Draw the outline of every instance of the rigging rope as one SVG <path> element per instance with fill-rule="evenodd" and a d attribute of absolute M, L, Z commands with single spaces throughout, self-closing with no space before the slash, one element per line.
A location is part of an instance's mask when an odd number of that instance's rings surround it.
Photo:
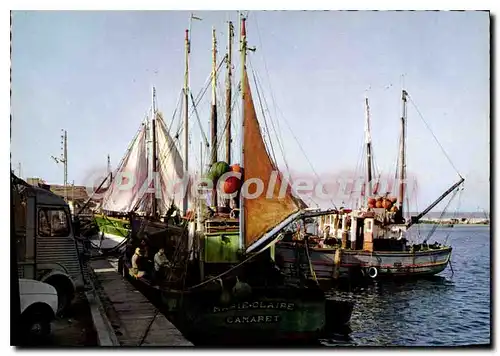
<path fill-rule="evenodd" d="M 463 186 L 459 188 L 458 187 L 459 191 L 458 200 L 456 209 L 452 219 L 452 223 L 455 224 L 457 220 L 461 204 L 462 195 L 462 191 L 464 190 Z M 451 234 L 451 232 L 447 234 L 444 243 L 445 246 L 447 242 L 449 237 Z"/>
<path fill-rule="evenodd" d="M 257 75 L 253 69 L 252 65 L 252 72 L 256 87 L 259 100 L 259 104 L 261 105 L 262 114 L 263 114 L 268 134 L 268 139 L 270 143 L 275 164 L 276 167 L 278 167 L 277 161 L 273 146 L 272 146 L 270 130 L 269 129 L 262 104 L 263 103 L 268 108 L 267 100 L 264 95 L 262 102 L 258 89 L 259 85 L 262 89 L 263 88 Z M 278 144 L 285 166 L 289 174 L 291 171 L 287 161 L 284 148 L 282 143 L 282 139 L 280 133 L 274 125 L 274 121 L 279 122 L 279 120 L 270 120 L 274 131 L 276 136 L 276 140 Z M 297 138 L 295 136 L 295 139 L 303 152 L 307 160 L 307 157 L 304 151 Z M 312 202 L 318 206 L 318 203 L 311 197 L 309 197 Z M 293 181 L 292 177 L 288 177 L 289 182 L 292 183 Z M 319 177 L 316 172 L 316 174 L 319 180 Z M 250 64 L 251 66 L 251 60 L 249 60 Z M 290 131 L 293 132 L 289 126 Z M 283 119 L 284 117 L 283 113 L 282 115 Z M 313 165 L 309 162 L 311 166 Z M 269 112 L 269 108 L 267 111 Z"/>
<path fill-rule="evenodd" d="M 278 109 L 286 125 L 293 137 L 302 152 L 308 163 L 312 171 L 320 183 L 323 183 L 317 172 L 305 152 L 297 137 L 294 133 L 288 122 L 281 111 L 281 110 Z M 335 209 L 337 209 L 337 208 L 333 200 L 330 197 L 330 201 Z M 288 166 L 287 164 L 287 169 L 289 169 Z"/>
<path fill-rule="evenodd" d="M 430 126 L 428 125 L 420 111 L 414 102 L 409 94 L 407 94 L 407 96 L 419 115 L 422 120 L 434 138 L 436 142 L 439 146 L 447 159 L 451 165 L 458 175 L 462 178 L 458 170 L 453 163 L 441 144 L 430 128 Z"/>
<path fill-rule="evenodd" d="M 228 270 L 216 276 L 202 282 L 194 286 L 189 287 L 187 290 L 193 290 L 202 286 L 210 282 L 217 280 L 233 271 L 262 253 L 262 252 L 267 251 L 268 248 L 264 248 L 259 251 L 250 255 L 250 256 L 241 262 L 234 266 Z M 282 237 L 283 235 L 280 236 L 274 243 L 278 242 Z"/>
<path fill-rule="evenodd" d="M 156 308 L 156 310 L 146 329 L 137 346 L 142 346 L 150 330 L 153 323 L 160 312 L 160 309 Z"/>
<path fill-rule="evenodd" d="M 212 74 L 211 72 L 207 81 L 205 88 L 200 91 L 196 98 L 194 106 L 198 106 L 202 99 L 206 93 L 211 84 Z M 219 74 L 220 76 L 220 70 L 222 66 L 225 62 L 225 60 L 222 60 L 219 64 L 216 70 L 216 79 L 217 81 Z M 176 133 L 176 137 L 182 133 L 183 129 L 183 124 L 178 131 Z M 193 108 L 187 118 L 191 118 L 194 113 L 194 108 Z"/>
<path fill-rule="evenodd" d="M 441 213 L 439 218 L 440 220 L 441 221 L 446 211 L 452 200 L 453 200 L 457 193 L 460 189 L 460 187 L 456 189 L 445 207 Z M 422 243 L 426 243 L 435 232 L 440 223 L 436 224 L 434 224 L 434 225 L 429 233 Z"/>
<path fill-rule="evenodd" d="M 271 124 L 275 134 L 276 138 L 286 169 L 290 172 L 288 161 L 287 161 L 283 144 L 283 140 L 279 128 L 279 126 L 277 130 L 274 124 L 276 121 L 277 127 L 280 121 L 278 120 L 271 120 Z M 259 85 L 262 89 L 263 87 L 258 76 L 253 69 L 252 63 L 250 58 L 249 62 L 252 67 L 252 71 L 254 78 L 255 84 L 258 89 Z M 264 95 L 263 99 L 264 104 L 267 108 L 270 108 Z M 260 106 L 263 112 L 264 118 L 265 119 L 264 112 L 262 108 L 262 102 L 259 95 Z M 271 134 L 268 128 L 269 141 Z M 274 155 L 274 159 L 277 165 L 276 157 Z M 271 90 L 271 95 L 274 101 L 273 95 Z M 267 120 L 266 123 L 266 128 L 267 126 Z M 269 113 L 269 109 L 267 110 Z M 276 107 L 275 110 L 276 112 Z"/>
<path fill-rule="evenodd" d="M 274 92 L 272 88 L 270 76 L 268 68 L 267 63 L 264 56 L 262 56 L 264 67 L 268 81 L 270 92 L 271 97 L 274 107 L 275 116 L 277 119 L 278 115 L 278 107 L 274 96 Z M 258 36 L 260 49 L 261 48 L 263 48 L 262 40 L 259 27 L 258 24 L 257 16 L 255 15 L 252 17 L 255 19 L 256 31 Z M 276 124 L 279 130 L 275 130 L 277 135 L 279 135 L 279 141 L 283 142 L 283 139 L 281 135 L 281 131 L 280 124 L 279 120 L 276 120 Z M 267 104 L 266 102 L 266 106 L 269 107 Z"/>
<path fill-rule="evenodd" d="M 177 101 L 175 109 L 171 119 L 170 125 L 167 128 L 168 131 L 166 132 L 170 132 L 171 128 L 172 128 L 175 117 L 182 101 L 183 94 L 183 90 L 180 90 L 179 97 Z"/>
<path fill-rule="evenodd" d="M 147 114 L 146 116 L 142 121 L 139 128 L 133 138 L 130 142 L 125 153 L 125 154 L 120 161 L 117 167 L 113 172 L 112 179 L 107 187 L 111 187 L 111 185 L 114 181 L 116 178 L 117 174 L 120 170 L 125 162 L 125 160 L 130 152 L 131 149 L 138 137 L 141 132 L 145 127 L 145 125 L 144 121 L 147 117 Z M 109 200 L 109 196 L 108 195 L 107 200 L 104 196 L 102 200 L 101 207 L 104 210 L 107 210 L 103 208 L 103 207 L 108 200 Z"/>
<path fill-rule="evenodd" d="M 260 94 L 254 69 L 252 68 L 251 70 L 254 81 L 258 99 L 264 122 L 268 137 L 268 145 L 270 149 L 274 163 L 276 167 L 278 166 L 276 157 L 273 145 L 272 146 L 271 135 L 267 122 Z"/>
<path fill-rule="evenodd" d="M 231 112 L 236 107 L 236 103 L 238 100 L 238 95 L 240 92 L 239 85 L 239 81 L 238 83 L 232 91 L 232 93 L 237 95 L 233 95 L 232 99 L 231 108 L 230 107 Z M 227 130 L 226 120 L 224 123 L 222 131 L 220 131 L 220 136 L 218 136 L 218 142 L 217 149 L 219 150 L 225 142 L 223 139 Z M 231 119 L 232 128 L 231 126 L 232 131 L 230 132 L 234 132 L 234 130 L 235 120 Z M 232 137 L 230 141 L 233 141 Z M 230 161 L 226 163 L 230 164 Z"/>

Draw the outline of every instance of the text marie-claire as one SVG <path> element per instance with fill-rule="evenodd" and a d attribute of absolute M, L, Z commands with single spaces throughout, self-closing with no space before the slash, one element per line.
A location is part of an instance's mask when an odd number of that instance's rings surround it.
<path fill-rule="evenodd" d="M 213 313 L 217 313 L 232 310 L 260 309 L 267 309 L 282 310 L 293 311 L 295 307 L 295 303 L 277 302 L 261 302 L 258 301 L 254 302 L 245 302 L 234 304 L 230 306 L 226 307 L 221 307 L 213 306 Z"/>

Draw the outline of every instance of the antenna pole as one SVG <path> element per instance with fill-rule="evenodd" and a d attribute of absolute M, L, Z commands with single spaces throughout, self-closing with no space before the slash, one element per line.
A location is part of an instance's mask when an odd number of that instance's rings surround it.
<path fill-rule="evenodd" d="M 217 49 L 216 32 L 215 28 L 212 28 L 212 94 L 211 117 L 211 163 L 213 164 L 217 162 L 217 151 L 218 147 L 217 136 L 217 107 L 216 88 L 217 80 L 216 82 L 217 74 Z M 212 206 L 217 207 L 217 191 L 215 185 L 212 190 Z"/>

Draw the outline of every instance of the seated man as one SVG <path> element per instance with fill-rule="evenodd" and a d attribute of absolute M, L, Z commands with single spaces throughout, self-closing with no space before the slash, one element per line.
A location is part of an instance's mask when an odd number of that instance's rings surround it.
<path fill-rule="evenodd" d="M 169 262 L 164 252 L 164 248 L 160 248 L 158 252 L 155 254 L 154 259 L 154 281 L 156 282 L 164 278 L 165 274 L 165 268 L 169 266 Z"/>
<path fill-rule="evenodd" d="M 132 267 L 130 270 L 130 274 L 136 278 L 140 278 L 140 277 L 144 276 L 144 271 L 141 271 L 139 267 L 140 262 L 140 258 L 142 257 L 141 249 L 140 248 L 136 248 L 134 255 L 132 257 L 131 261 Z"/>

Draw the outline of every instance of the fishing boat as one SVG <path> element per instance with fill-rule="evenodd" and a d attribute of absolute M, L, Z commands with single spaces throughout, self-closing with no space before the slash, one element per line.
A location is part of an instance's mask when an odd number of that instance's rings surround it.
<path fill-rule="evenodd" d="M 165 236 L 159 235 L 149 238 L 149 254 L 164 247 L 170 263 L 165 271 L 164 278 L 156 279 L 132 266 L 131 255 L 123 254 L 118 267 L 125 277 L 130 277 L 148 293 L 161 302 L 162 310 L 187 337 L 196 342 L 221 344 L 316 340 L 327 327 L 328 315 L 335 315 L 342 324 L 348 321 L 353 307 L 352 303 L 328 301 L 323 291 L 314 283 L 286 283 L 284 276 L 276 267 L 273 257 L 273 247 L 283 228 L 308 213 L 292 193 L 289 184 L 282 177 L 267 151 L 262 135 L 254 105 L 246 65 L 247 44 L 245 19 L 241 18 L 241 38 L 242 76 L 241 80 L 242 100 L 242 139 L 241 166 L 234 163 L 232 172 L 236 174 L 237 181 L 221 176 L 231 161 L 230 150 L 226 151 L 226 162 L 218 161 L 216 155 L 216 107 L 212 107 L 212 153 L 209 180 L 225 188 L 214 191 L 210 187 L 212 209 L 203 204 L 203 199 L 198 200 L 195 214 L 185 224 L 183 238 L 178 240 L 178 244 L 165 247 Z M 243 191 L 254 180 L 262 180 L 265 193 L 249 198 Z M 232 24 L 229 22 L 229 51 L 232 38 Z M 229 208 L 227 203 L 232 197 L 237 205 Z M 136 240 L 130 251 L 134 251 L 139 246 Z M 229 113 L 226 128 L 231 126 Z M 285 195 L 279 195 L 284 187 Z M 218 205 L 217 194 L 222 205 Z"/>
<path fill-rule="evenodd" d="M 102 200 L 99 213 L 94 214 L 94 220 L 98 227 L 105 245 L 111 247 L 123 244 L 132 232 L 154 234 L 170 230 L 179 233 L 181 229 L 169 219 L 173 212 L 179 213 L 180 200 L 174 191 L 172 186 L 167 186 L 173 182 L 181 181 L 184 175 L 183 168 L 183 161 L 173 139 L 170 135 L 161 113 L 156 108 L 156 91 L 153 87 L 153 102 L 151 114 L 142 123 L 137 133 L 130 144 L 125 155 L 115 171 L 106 177 L 110 182 L 102 193 Z M 156 214 L 149 214 L 152 210 Z"/>
<path fill-rule="evenodd" d="M 366 184 L 366 204 L 358 209 L 341 209 L 320 217 L 318 221 L 309 222 L 317 224 L 319 233 L 310 235 L 303 239 L 298 238 L 289 233 L 288 237 L 278 243 L 276 253 L 279 254 L 285 269 L 291 269 L 301 261 L 296 254 L 296 245 L 307 245 L 310 251 L 314 277 L 323 280 L 330 280 L 342 277 L 352 278 L 363 277 L 374 279 L 389 277 L 399 277 L 404 278 L 434 275 L 443 271 L 449 263 L 453 247 L 437 243 L 429 244 L 428 240 L 435 231 L 435 226 L 421 244 L 413 244 L 407 239 L 410 228 L 446 197 L 453 192 L 452 199 L 459 192 L 464 179 L 459 173 L 460 179 L 448 189 L 421 213 L 408 219 L 403 217 L 406 188 L 406 151 L 407 92 L 403 89 L 402 96 L 401 135 L 398 167 L 399 177 L 399 194 L 398 198 L 386 196 L 373 197 L 372 182 L 373 167 L 370 132 L 368 98 L 365 99 L 366 116 L 365 135 L 367 167 Z"/>

